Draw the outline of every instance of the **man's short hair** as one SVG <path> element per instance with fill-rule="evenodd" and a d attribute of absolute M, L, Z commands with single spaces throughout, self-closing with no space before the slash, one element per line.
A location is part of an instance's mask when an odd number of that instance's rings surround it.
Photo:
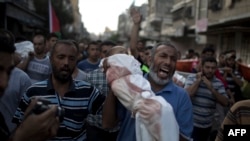
<path fill-rule="evenodd" d="M 105 41 L 103 41 L 100 45 L 101 49 L 103 45 L 104 46 L 112 46 L 112 47 L 117 45 L 112 41 L 108 40 Z"/>
<path fill-rule="evenodd" d="M 215 49 L 214 45 L 210 44 L 207 44 L 203 50 L 202 49 L 202 54 L 206 53 L 207 52 L 212 52 L 214 55 L 215 51 L 214 47 Z"/>
<path fill-rule="evenodd" d="M 188 53 L 194 53 L 196 52 L 192 49 L 190 49 L 189 48 Z"/>
<path fill-rule="evenodd" d="M 77 52 L 79 52 L 79 48 L 76 41 L 72 40 L 58 40 L 55 44 L 51 49 L 50 57 L 51 56 L 54 54 L 55 49 L 58 44 L 63 44 L 73 46 L 77 49 Z"/>
<path fill-rule="evenodd" d="M 172 43 L 168 41 L 164 42 L 161 42 L 154 46 L 151 50 L 152 57 L 156 56 L 155 55 L 156 50 L 159 46 L 164 45 L 170 47 L 171 47 L 176 50 L 176 55 L 177 57 L 177 53 L 178 51 L 175 45 Z"/>
<path fill-rule="evenodd" d="M 86 50 L 88 50 L 91 45 L 98 45 L 98 42 L 96 41 L 92 41 L 90 42 L 89 42 L 87 47 Z"/>
<path fill-rule="evenodd" d="M 58 38 L 58 35 L 55 33 L 49 33 L 46 38 L 46 40 L 49 40 L 54 37 L 57 38 Z"/>
<path fill-rule="evenodd" d="M 154 46 L 150 45 L 145 47 L 145 52 L 147 50 L 151 50 L 153 47 Z"/>
<path fill-rule="evenodd" d="M 14 53 L 16 48 L 15 47 L 14 45 L 15 41 L 14 35 L 9 31 L 5 29 L 0 29 L 0 52 Z"/>
<path fill-rule="evenodd" d="M 35 37 L 39 36 L 43 37 L 44 41 L 45 44 L 46 40 L 45 36 L 42 32 L 39 32 L 35 33 L 35 34 L 32 39 L 33 41 Z"/>
<path fill-rule="evenodd" d="M 217 66 L 217 59 L 216 61 L 215 57 L 210 56 L 208 57 L 204 57 L 202 60 L 202 66 L 207 62 L 211 62 L 216 64 Z"/>

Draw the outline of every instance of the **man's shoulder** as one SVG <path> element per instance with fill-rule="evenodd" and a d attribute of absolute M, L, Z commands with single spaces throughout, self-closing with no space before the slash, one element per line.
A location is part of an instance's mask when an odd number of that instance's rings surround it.
<path fill-rule="evenodd" d="M 15 75 L 21 78 L 30 80 L 30 78 L 27 73 L 20 69 L 16 67 L 15 67 L 13 71 L 14 74 L 17 74 Z"/>
<path fill-rule="evenodd" d="M 42 89 L 46 89 L 48 84 L 48 80 L 43 80 L 45 81 L 40 81 L 33 84 L 27 89 L 27 91 L 31 90 Z"/>
<path fill-rule="evenodd" d="M 88 64 L 89 63 L 88 59 L 85 59 L 79 62 L 84 63 Z"/>
<path fill-rule="evenodd" d="M 198 74 L 194 73 L 189 73 L 191 74 L 187 75 L 187 78 L 192 79 L 196 78 L 196 75 Z"/>
<path fill-rule="evenodd" d="M 174 83 L 173 82 L 173 86 L 171 86 L 175 89 L 173 89 L 174 91 L 172 92 L 177 93 L 181 95 L 185 95 L 184 94 L 186 95 L 187 93 L 185 89 L 179 86 Z"/>
<path fill-rule="evenodd" d="M 231 108 L 231 111 L 234 112 L 239 112 L 243 110 L 244 112 L 244 110 L 247 111 L 248 115 L 250 115 L 250 111 L 249 113 L 250 109 L 250 100 L 248 99 L 249 100 L 244 100 L 236 102 Z"/>
<path fill-rule="evenodd" d="M 171 81 L 165 86 L 164 91 L 170 91 L 172 95 L 173 94 L 177 94 L 175 93 L 182 94 L 186 94 L 186 90 L 183 88 L 177 85 L 172 81 Z"/>
<path fill-rule="evenodd" d="M 92 84 L 88 82 L 83 80 L 74 80 L 74 84 L 76 89 L 81 89 L 92 88 L 93 86 L 94 85 L 90 85 Z"/>
<path fill-rule="evenodd" d="M 212 81 L 212 83 L 219 85 L 223 85 L 224 86 L 223 82 L 218 78 L 215 76 Z"/>
<path fill-rule="evenodd" d="M 87 59 L 83 59 L 85 60 L 81 60 L 78 64 L 79 65 L 84 65 L 88 63 Z"/>
<path fill-rule="evenodd" d="M 106 76 L 105 75 L 101 68 L 98 68 L 94 70 L 87 73 L 87 77 L 90 79 L 94 79 L 102 77 Z"/>

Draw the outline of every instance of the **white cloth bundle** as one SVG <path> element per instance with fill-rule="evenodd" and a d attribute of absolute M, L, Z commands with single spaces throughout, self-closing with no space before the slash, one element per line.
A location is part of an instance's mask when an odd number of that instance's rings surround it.
<path fill-rule="evenodd" d="M 29 41 L 22 41 L 24 42 L 15 43 L 16 50 L 17 51 L 15 52 L 20 54 L 22 58 L 24 58 L 28 57 L 29 52 L 34 52 L 34 50 L 33 43 Z"/>
<path fill-rule="evenodd" d="M 117 54 L 112 56 L 108 57 L 106 62 L 109 67 L 106 72 L 108 82 L 111 86 L 111 88 L 115 95 L 118 99 L 127 109 L 131 111 L 133 116 L 135 116 L 136 120 L 136 137 L 137 141 L 179 141 L 179 129 L 172 107 L 164 98 L 160 96 L 156 96 L 151 89 L 149 82 L 142 76 L 142 72 L 140 69 L 140 64 L 134 57 L 123 54 Z"/>

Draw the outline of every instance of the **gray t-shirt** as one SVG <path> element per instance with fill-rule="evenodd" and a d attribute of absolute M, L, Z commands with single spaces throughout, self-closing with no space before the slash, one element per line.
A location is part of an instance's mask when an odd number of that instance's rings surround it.
<path fill-rule="evenodd" d="M 9 81 L 8 86 L 5 91 L 3 96 L 1 97 L 0 102 L 0 111 L 4 117 L 6 123 L 8 127 L 10 132 L 11 132 L 16 128 L 16 124 L 12 123 L 12 119 L 17 108 L 19 104 L 21 98 L 25 92 L 27 88 L 31 86 L 31 81 L 27 74 L 18 68 L 14 68 L 12 72 L 11 73 Z"/>
<path fill-rule="evenodd" d="M 32 83 L 33 84 L 37 82 L 42 81 L 48 79 L 52 71 L 50 61 L 48 56 L 47 55 L 44 59 L 40 59 L 34 58 L 29 62 L 26 72 L 30 78 Z"/>

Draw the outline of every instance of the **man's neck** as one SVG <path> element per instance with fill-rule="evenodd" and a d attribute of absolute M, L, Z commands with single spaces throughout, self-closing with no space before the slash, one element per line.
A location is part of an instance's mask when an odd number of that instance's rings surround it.
<path fill-rule="evenodd" d="M 41 59 L 45 58 L 46 55 L 44 54 L 35 54 L 35 56 L 37 59 Z"/>
<path fill-rule="evenodd" d="M 54 78 L 53 77 L 52 75 L 52 83 L 55 90 L 60 96 L 61 97 L 63 97 L 66 92 L 68 92 L 70 85 L 70 81 L 66 82 L 67 83 L 62 83 Z"/>
<path fill-rule="evenodd" d="M 96 64 L 98 61 L 98 59 L 88 58 L 88 61 L 93 64 Z"/>
<path fill-rule="evenodd" d="M 165 87 L 164 85 L 160 85 L 156 83 L 155 82 L 149 75 L 148 78 L 149 83 L 150 81 L 151 89 L 155 92 L 157 92 L 161 90 Z"/>

